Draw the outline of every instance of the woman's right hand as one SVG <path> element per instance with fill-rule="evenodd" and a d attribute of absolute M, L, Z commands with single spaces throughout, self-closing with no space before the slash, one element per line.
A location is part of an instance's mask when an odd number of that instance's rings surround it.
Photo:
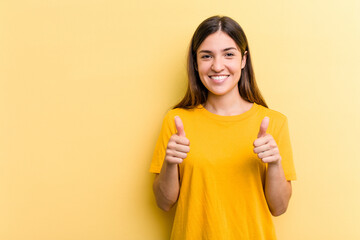
<path fill-rule="evenodd" d="M 175 116 L 175 123 L 177 131 L 177 133 L 171 136 L 168 143 L 166 151 L 165 161 L 170 165 L 183 163 L 182 162 L 187 156 L 187 154 L 190 150 L 190 141 L 185 137 L 185 133 L 184 128 L 182 121 L 179 116 Z"/>
<path fill-rule="evenodd" d="M 165 211 L 169 211 L 174 204 L 177 200 L 179 195 L 180 189 L 179 180 L 179 176 L 177 164 L 180 164 L 187 156 L 187 154 L 190 150 L 189 144 L 189 140 L 185 136 L 184 127 L 180 117 L 176 116 L 175 118 L 175 122 L 177 133 L 171 136 L 167 146 L 165 159 L 160 174 L 157 174 L 156 179 L 155 177 L 153 188 L 157 203 L 158 206 Z"/>

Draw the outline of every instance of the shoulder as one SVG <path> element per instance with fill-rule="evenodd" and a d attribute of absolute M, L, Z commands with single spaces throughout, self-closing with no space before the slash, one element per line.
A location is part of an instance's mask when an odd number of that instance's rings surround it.
<path fill-rule="evenodd" d="M 164 118 L 163 124 L 167 125 L 172 131 L 175 131 L 176 129 L 174 122 L 176 116 L 180 117 L 184 125 L 188 126 L 192 126 L 194 123 L 198 122 L 198 120 L 201 114 L 199 113 L 201 112 L 200 108 L 195 107 L 197 108 L 189 109 L 177 108 L 169 110 L 166 114 Z"/>
<path fill-rule="evenodd" d="M 172 109 L 168 111 L 166 115 L 169 116 L 175 116 L 179 114 L 185 114 L 189 111 L 188 109 L 176 108 L 174 109 Z"/>
<path fill-rule="evenodd" d="M 268 132 L 274 136 L 275 137 L 279 136 L 283 131 L 287 131 L 288 127 L 288 119 L 286 115 L 278 111 L 264 107 L 265 106 L 258 105 L 258 112 L 257 116 L 258 118 L 258 122 L 261 122 L 264 117 L 269 117 L 269 123 Z"/>
<path fill-rule="evenodd" d="M 201 107 L 194 107 L 196 108 L 189 109 L 177 108 L 169 110 L 166 114 L 165 118 L 172 119 L 176 116 L 187 118 L 192 116 L 197 113 L 198 113 Z"/>
<path fill-rule="evenodd" d="M 265 107 L 261 105 L 258 105 L 258 107 L 260 115 L 264 116 L 264 117 L 266 116 L 273 120 L 274 121 L 279 122 L 283 122 L 287 121 L 287 119 L 286 115 L 278 111 L 268 108 Z"/>

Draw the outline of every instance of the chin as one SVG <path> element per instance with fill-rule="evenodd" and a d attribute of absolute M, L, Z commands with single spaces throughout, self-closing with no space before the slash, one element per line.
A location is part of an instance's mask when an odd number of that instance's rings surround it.
<path fill-rule="evenodd" d="M 223 96 L 227 94 L 229 92 L 221 91 L 209 91 L 210 94 L 217 96 Z"/>
<path fill-rule="evenodd" d="M 232 92 L 236 90 L 238 93 L 238 90 L 233 88 L 231 89 L 209 89 L 209 93 L 210 93 L 217 96 L 223 96 L 228 94 L 232 94 Z"/>

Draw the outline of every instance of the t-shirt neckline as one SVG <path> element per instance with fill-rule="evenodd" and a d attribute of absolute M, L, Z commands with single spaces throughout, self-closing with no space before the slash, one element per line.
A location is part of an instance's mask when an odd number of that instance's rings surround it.
<path fill-rule="evenodd" d="M 207 116 L 216 120 L 221 121 L 237 121 L 242 120 L 252 115 L 259 110 L 259 105 L 254 102 L 251 108 L 247 111 L 238 115 L 234 115 L 228 116 L 220 115 L 213 113 L 209 111 L 201 104 L 199 106 L 200 111 Z"/>

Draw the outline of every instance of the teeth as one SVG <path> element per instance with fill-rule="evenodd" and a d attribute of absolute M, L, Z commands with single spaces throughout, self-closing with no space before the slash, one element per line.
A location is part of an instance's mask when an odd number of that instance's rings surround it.
<path fill-rule="evenodd" d="M 226 76 L 211 76 L 212 79 L 217 80 L 223 80 L 228 77 Z"/>

